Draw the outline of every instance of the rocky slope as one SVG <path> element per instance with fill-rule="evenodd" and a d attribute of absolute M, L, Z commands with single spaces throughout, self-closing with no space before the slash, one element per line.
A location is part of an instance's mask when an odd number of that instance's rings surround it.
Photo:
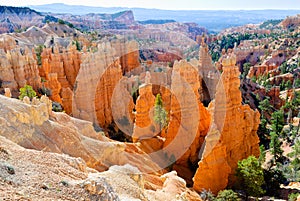
<path fill-rule="evenodd" d="M 32 26 L 40 26 L 43 24 L 44 16 L 40 13 L 36 11 L 29 8 L 10 7 L 8 6 L 0 6 L 0 23 L 1 21 L 0 29 L 0 33 L 2 33 L 13 32 L 17 30 L 21 30 Z"/>
<path fill-rule="evenodd" d="M 75 200 L 79 198 L 100 199 L 115 200 L 127 198 L 133 198 L 146 201 L 148 196 L 162 201 L 167 197 L 172 200 L 179 196 L 183 199 L 200 200 L 199 196 L 185 187 L 185 182 L 176 176 L 176 173 L 169 173 L 160 177 L 161 173 L 160 168 L 150 160 L 149 156 L 143 153 L 136 145 L 116 142 L 111 141 L 101 134 L 94 131 L 91 123 L 71 118 L 63 113 L 51 113 L 50 102 L 45 96 L 39 101 L 34 99 L 32 103 L 24 103 L 20 101 L 1 96 L 1 131 L 0 135 L 7 138 L 1 137 L 1 171 L 2 193 L 6 192 L 5 196 L 24 196 L 33 200 L 50 198 Z M 42 151 L 30 151 L 18 146 L 10 141 L 16 142 L 24 147 Z M 84 159 L 77 159 L 61 155 L 63 153 Z M 34 176 L 29 179 L 21 176 L 25 174 Z M 111 167 L 114 164 L 125 165 L 124 167 Z M 95 170 L 104 171 L 110 168 L 108 172 L 99 173 Z M 96 169 L 91 171 L 87 166 Z M 52 154 L 47 152 L 54 152 L 59 154 Z M 166 190 L 172 187 L 172 191 Z M 26 166 L 27 162 L 32 164 Z M 19 192 L 11 191 L 14 189 Z"/>

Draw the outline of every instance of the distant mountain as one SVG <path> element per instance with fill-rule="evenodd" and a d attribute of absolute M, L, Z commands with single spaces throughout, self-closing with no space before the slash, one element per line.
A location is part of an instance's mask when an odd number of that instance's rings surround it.
<path fill-rule="evenodd" d="M 63 14 L 55 14 L 48 12 L 38 12 L 30 8 L 24 7 L 20 7 L 0 6 L 0 33 L 19 32 L 24 31 L 33 26 L 39 27 L 43 27 L 46 23 L 53 22 L 62 24 L 66 24 L 71 27 L 76 27 L 81 29 L 85 31 L 97 30 L 102 29 L 127 29 L 136 24 L 137 23 L 134 18 L 133 12 L 129 10 L 115 13 L 111 14 L 107 14 L 93 13 L 83 15 Z"/>
<path fill-rule="evenodd" d="M 0 6 L 0 33 L 17 31 L 18 30 L 24 29 L 31 26 L 37 26 L 41 25 L 44 18 L 44 16 L 40 13 L 36 11 L 29 8 L 23 7 Z"/>
<path fill-rule="evenodd" d="M 120 12 L 128 9 L 132 10 L 137 21 L 154 20 L 174 20 L 180 22 L 194 22 L 200 25 L 205 27 L 211 31 L 221 31 L 222 29 L 234 26 L 238 26 L 246 24 L 253 23 L 257 24 L 271 19 L 283 19 L 288 16 L 292 16 L 300 13 L 300 10 L 247 10 L 229 11 L 221 10 L 217 11 L 209 10 L 211 11 L 199 10 L 200 11 L 190 10 L 191 11 L 185 10 L 178 11 L 170 10 L 149 9 L 139 8 L 130 8 L 114 7 L 110 8 L 100 7 L 80 6 L 61 4 L 46 4 L 48 5 L 30 6 L 30 7 L 38 11 L 42 12 L 65 13 L 69 13 L 81 15 L 91 13 L 111 13 Z"/>

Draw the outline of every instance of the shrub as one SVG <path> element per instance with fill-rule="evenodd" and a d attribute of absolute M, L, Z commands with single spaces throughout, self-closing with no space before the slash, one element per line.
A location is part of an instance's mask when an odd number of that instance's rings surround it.
<path fill-rule="evenodd" d="M 31 99 L 34 97 L 36 97 L 36 93 L 33 89 L 32 86 L 28 85 L 23 86 L 25 87 L 20 88 L 19 93 L 20 91 L 19 99 L 22 100 L 24 100 L 22 99 L 26 96 L 30 98 Z"/>
<path fill-rule="evenodd" d="M 58 19 L 58 23 L 61 24 L 65 24 L 65 21 L 61 19 Z"/>
<path fill-rule="evenodd" d="M 201 199 L 204 201 L 214 201 L 215 199 L 215 198 L 211 191 L 209 189 L 208 191 L 205 189 L 204 188 L 200 194 Z"/>
<path fill-rule="evenodd" d="M 224 191 L 220 191 L 217 196 L 217 199 L 215 200 L 220 201 L 238 201 L 240 200 L 237 193 L 236 193 L 232 190 L 222 190 Z"/>
<path fill-rule="evenodd" d="M 293 194 L 289 194 L 288 197 L 288 201 L 297 201 L 297 199 L 300 194 L 300 193 L 291 193 Z"/>
<path fill-rule="evenodd" d="M 63 108 L 60 103 L 56 102 L 52 102 L 52 111 L 59 112 L 63 112 Z"/>
<path fill-rule="evenodd" d="M 38 93 L 42 94 L 43 95 L 47 95 L 48 97 L 52 96 L 52 92 L 51 89 L 49 89 L 43 86 L 44 87 L 42 87 L 38 89 Z"/>

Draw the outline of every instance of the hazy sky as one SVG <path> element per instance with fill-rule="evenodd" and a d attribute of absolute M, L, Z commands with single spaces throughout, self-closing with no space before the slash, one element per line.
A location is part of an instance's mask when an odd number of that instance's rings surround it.
<path fill-rule="evenodd" d="M 190 9 L 195 10 L 233 10 L 242 9 L 246 10 L 255 9 L 300 9 L 300 0 L 60 0 L 27 0 L 23 1 L 17 0 L 0 0 L 0 5 L 24 6 L 33 5 L 37 5 L 53 3 L 63 3 L 73 5 L 85 5 L 89 6 L 110 7 L 131 7 L 153 8 L 175 10 L 186 10 Z"/>

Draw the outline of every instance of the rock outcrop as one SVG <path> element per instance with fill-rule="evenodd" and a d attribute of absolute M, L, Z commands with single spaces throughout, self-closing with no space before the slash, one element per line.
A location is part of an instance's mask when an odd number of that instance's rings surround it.
<path fill-rule="evenodd" d="M 213 119 L 212 125 L 205 139 L 205 145 L 199 154 L 201 157 L 197 171 L 193 179 L 194 181 L 194 189 L 200 191 L 203 189 L 209 189 L 215 194 L 219 191 L 225 189 L 228 185 L 232 185 L 235 179 L 234 176 L 238 161 L 248 157 L 249 155 L 259 156 L 259 139 L 256 133 L 259 123 L 259 112 L 251 110 L 249 105 L 241 105 L 242 100 L 241 93 L 239 89 L 240 85 L 240 81 L 238 77 L 240 73 L 238 68 L 236 65 L 235 67 L 236 59 L 235 55 L 230 53 L 222 60 L 223 71 L 220 82 L 218 84 L 214 102 L 210 103 L 210 108 Z"/>
<path fill-rule="evenodd" d="M 14 93 L 19 91 L 17 90 L 22 87 L 26 84 L 31 85 L 36 91 L 41 85 L 41 79 L 39 75 L 37 62 L 34 58 L 32 50 L 26 47 L 25 49 L 16 46 L 11 49 L 6 51 L 2 50 L 0 52 L 1 57 L 0 58 L 0 72 L 1 70 L 0 79 L 2 82 L 2 88 L 10 88 L 12 94 L 16 94 Z"/>
<path fill-rule="evenodd" d="M 72 91 L 74 87 L 75 81 L 80 68 L 81 60 L 81 53 L 76 50 L 76 46 L 72 45 L 67 49 L 63 49 L 65 48 L 55 46 L 53 53 L 51 48 L 45 48 L 41 54 L 41 60 L 42 64 L 39 70 L 40 75 L 44 80 L 44 86 L 52 91 L 51 99 L 54 101 L 62 104 L 68 114 L 72 114 Z"/>
<path fill-rule="evenodd" d="M 154 122 L 153 115 L 154 115 L 153 110 L 155 101 L 155 97 L 152 92 L 152 85 L 150 84 L 144 84 L 146 85 L 141 85 L 139 88 L 139 94 L 140 94 L 136 102 L 136 107 L 135 123 L 133 135 L 133 142 L 136 142 L 140 140 L 145 139 L 151 138 L 155 136 L 157 131 L 156 126 Z"/>
<path fill-rule="evenodd" d="M 0 135 L 26 148 L 41 150 L 58 153 L 63 153 L 68 154 L 74 157 L 80 157 L 85 160 L 88 166 L 101 171 L 105 170 L 112 165 L 123 165 L 128 163 L 137 167 L 142 171 L 151 172 L 155 172 L 160 170 L 152 160 L 134 144 L 127 144 L 118 142 L 114 142 L 103 136 L 103 133 L 99 133 L 95 132 L 92 123 L 72 118 L 63 113 L 55 113 L 51 112 L 52 106 L 48 98 L 44 97 L 38 104 L 27 104 L 15 99 L 11 99 L 4 96 L 0 96 L 0 106 L 3 111 L 0 115 L 0 122 L 1 128 Z"/>
<path fill-rule="evenodd" d="M 139 66 L 138 58 L 138 54 L 136 51 L 136 42 L 128 42 L 117 41 L 113 42 L 104 42 L 98 45 L 98 52 L 87 54 L 83 60 L 75 83 L 73 102 L 73 115 L 76 117 L 93 122 L 100 125 L 101 128 L 106 128 L 114 123 L 112 109 L 112 97 L 117 85 L 119 84 L 123 76 L 121 75 L 125 72 L 128 72 Z M 126 99 L 128 98 L 128 93 L 125 93 Z M 120 101 L 124 101 L 119 95 Z M 131 100 L 127 103 L 130 104 Z"/>
<path fill-rule="evenodd" d="M 166 135 L 162 135 L 165 139 L 163 147 L 170 161 L 177 159 L 175 165 L 189 169 L 189 164 L 197 164 L 198 160 L 198 153 L 201 147 L 210 125 L 210 116 L 208 112 L 200 101 L 199 89 L 200 87 L 199 76 L 197 68 L 197 61 L 194 60 L 190 63 L 183 60 L 182 61 L 174 63 L 172 75 L 171 94 L 171 102 L 170 119 Z M 178 175 L 183 176 L 181 171 L 180 171 Z"/>
<path fill-rule="evenodd" d="M 127 41 L 118 40 L 114 42 L 113 41 L 113 45 L 116 50 L 118 55 L 120 58 L 120 62 L 122 69 L 123 74 L 130 72 L 134 69 L 140 66 L 139 57 L 139 49 L 138 44 L 135 40 Z"/>
<path fill-rule="evenodd" d="M 202 39 L 199 52 L 199 64 L 198 69 L 200 77 L 200 89 L 201 99 L 202 101 L 207 103 L 214 99 L 216 91 L 216 87 L 220 76 L 218 71 L 214 65 L 213 65 L 211 56 L 209 53 L 208 46 L 204 41 L 204 37 L 202 37 Z"/>

